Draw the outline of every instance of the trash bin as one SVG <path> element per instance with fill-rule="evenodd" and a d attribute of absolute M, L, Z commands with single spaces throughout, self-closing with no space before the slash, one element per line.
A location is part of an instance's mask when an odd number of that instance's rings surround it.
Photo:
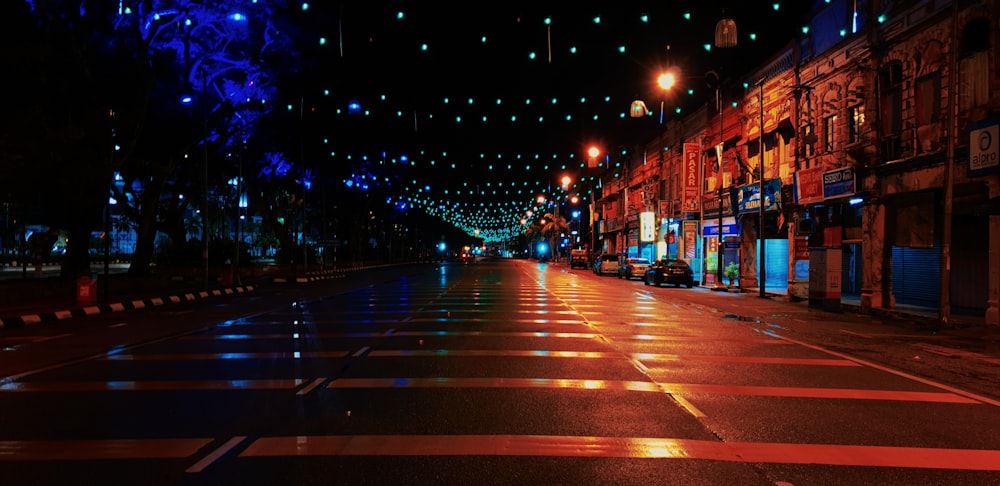
<path fill-rule="evenodd" d="M 97 280 L 89 276 L 80 276 L 77 281 L 77 301 L 78 305 L 94 305 L 97 301 Z"/>

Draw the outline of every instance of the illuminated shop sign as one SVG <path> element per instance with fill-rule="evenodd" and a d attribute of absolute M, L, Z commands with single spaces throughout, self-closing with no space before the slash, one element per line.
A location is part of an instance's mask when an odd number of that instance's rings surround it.
<path fill-rule="evenodd" d="M 979 176 L 997 172 L 1000 167 L 1000 130 L 997 119 L 983 121 L 970 125 L 969 154 L 969 166 L 968 175 L 973 176 Z"/>
<path fill-rule="evenodd" d="M 835 170 L 828 171 L 823 174 L 823 193 L 825 198 L 832 198 L 853 195 L 855 192 L 855 177 L 851 168 L 844 168 Z"/>
<path fill-rule="evenodd" d="M 740 214 L 751 212 L 759 212 L 761 207 L 760 184 L 754 183 L 748 185 L 737 187 L 738 213 Z M 777 210 L 781 189 L 781 183 L 780 179 L 764 180 L 763 201 L 765 211 Z"/>

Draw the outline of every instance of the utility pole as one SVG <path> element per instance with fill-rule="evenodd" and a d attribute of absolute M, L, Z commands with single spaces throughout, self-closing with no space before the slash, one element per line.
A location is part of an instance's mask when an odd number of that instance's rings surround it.
<path fill-rule="evenodd" d="M 759 130 L 759 158 L 758 170 L 759 174 L 758 181 L 759 186 L 758 190 L 759 198 L 759 218 L 758 239 L 760 247 L 759 276 L 759 297 L 763 298 L 766 297 L 766 271 L 765 264 L 766 258 L 765 254 L 766 242 L 764 231 L 764 211 L 765 207 L 764 188 L 764 163 L 765 159 L 764 152 L 764 109 L 763 105 L 764 101 L 763 93 L 764 79 L 759 80 L 759 121 L 760 125 Z"/>
<path fill-rule="evenodd" d="M 953 211 L 954 179 L 953 175 L 956 139 L 958 135 L 958 108 L 957 104 L 958 74 L 957 56 L 958 42 L 958 0 L 952 0 L 952 28 L 949 52 L 948 93 L 949 126 L 947 137 L 947 152 L 944 173 L 944 199 L 940 285 L 939 320 L 942 326 L 949 327 L 951 310 L 950 305 L 950 287 L 951 273 L 950 269 Z"/>

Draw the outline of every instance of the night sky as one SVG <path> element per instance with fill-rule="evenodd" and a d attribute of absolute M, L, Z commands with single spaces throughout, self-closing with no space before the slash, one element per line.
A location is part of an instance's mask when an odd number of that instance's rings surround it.
<path fill-rule="evenodd" d="M 705 73 L 714 68 L 727 79 L 739 77 L 800 36 L 813 4 L 801 1 L 783 2 L 777 11 L 773 2 L 745 1 L 719 2 L 610 2 L 567 9 L 562 1 L 549 7 L 543 2 L 497 2 L 455 9 L 452 4 L 386 6 L 383 2 L 356 2 L 341 6 L 317 6 L 318 30 L 325 39 L 315 75 L 308 76 L 312 96 L 306 103 L 326 141 L 333 163 L 349 166 L 358 173 L 391 178 L 393 200 L 462 214 L 440 215 L 474 227 L 510 226 L 539 193 L 562 198 L 558 180 L 564 173 L 578 179 L 595 175 L 579 168 L 586 163 L 584 150 L 593 143 L 613 153 L 620 146 L 637 146 L 654 139 L 660 126 L 660 102 L 664 103 L 667 118 L 680 117 L 704 105 L 715 94 L 706 86 Z M 736 21 L 740 42 L 734 49 L 704 49 L 713 43 L 716 22 L 727 17 Z M 671 66 L 681 70 L 680 84 L 668 93 L 655 86 L 656 74 Z M 629 118 L 630 103 L 641 98 L 655 114 L 642 118 Z M 586 187 L 578 186 L 565 192 L 586 195 Z M 351 115 L 348 105 L 357 101 L 361 112 Z"/>
<path fill-rule="evenodd" d="M 302 110 L 296 122 L 302 141 L 302 152 L 285 154 L 292 162 L 317 168 L 315 173 L 347 191 L 366 191 L 402 212 L 423 211 L 494 241 L 522 233 L 520 221 L 528 209 L 540 213 L 552 210 L 535 204 L 538 195 L 562 201 L 579 194 L 586 208 L 598 169 L 587 169 L 585 150 L 593 144 L 605 151 L 600 160 L 614 166 L 622 147 L 635 149 L 653 140 L 662 131 L 660 107 L 662 102 L 666 118 L 681 118 L 705 105 L 715 94 L 706 84 L 706 71 L 721 71 L 724 80 L 736 80 L 800 37 L 815 2 L 800 0 L 776 3 L 749 0 L 680 2 L 659 0 L 655 2 L 585 2 L 568 8 L 565 2 L 500 2 L 457 4 L 453 2 L 287 2 L 291 21 L 271 36 L 295 38 L 295 52 L 287 53 L 307 67 L 290 80 L 283 80 L 279 98 L 287 111 Z M 727 49 L 712 48 L 716 23 L 726 17 L 737 23 L 738 46 Z M 655 86 L 656 76 L 669 66 L 679 71 L 678 85 L 668 93 Z M 3 36 L 10 43 L 18 41 L 17 26 L 26 24 L 9 16 Z M 652 112 L 648 117 L 630 118 L 630 104 L 640 98 Z M 4 6 L 26 16 L 27 4 L 13 2 Z M 575 184 L 563 190 L 559 187 L 563 175 L 572 177 Z M 157 1 L 156 9 L 165 9 L 175 4 Z"/>

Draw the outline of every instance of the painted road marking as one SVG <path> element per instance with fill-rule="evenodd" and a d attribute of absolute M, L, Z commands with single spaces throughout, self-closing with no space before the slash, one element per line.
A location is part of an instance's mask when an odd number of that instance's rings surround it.
<path fill-rule="evenodd" d="M 0 392 L 60 392 L 83 391 L 153 391 L 176 390 L 230 390 L 293 389 L 303 384 L 307 380 L 299 379 L 287 379 L 283 380 L 214 380 L 204 381 L 182 380 L 160 381 L 156 380 L 140 381 L 91 381 L 69 382 L 19 382 L 11 381 L 0 383 Z"/>
<path fill-rule="evenodd" d="M 540 357 L 563 358 L 619 359 L 623 356 L 618 352 L 596 352 L 545 350 L 464 350 L 434 349 L 432 350 L 377 350 L 367 353 L 368 357 Z M 632 355 L 634 364 L 637 360 L 652 361 L 697 361 L 723 363 L 736 363 L 769 364 L 861 367 L 862 365 L 852 361 L 840 359 L 791 358 L 724 356 L 637 353 Z"/>
<path fill-rule="evenodd" d="M 478 455 L 501 456 L 582 457 L 644 458 L 713 460 L 746 463 L 811 464 L 819 465 L 861 466 L 1000 471 L 1000 450 L 989 450 L 845 445 L 727 442 L 665 438 L 490 435 L 361 435 L 357 436 L 299 436 L 259 438 L 240 453 L 240 457 L 308 456 L 461 456 Z"/>
<path fill-rule="evenodd" d="M 579 333 L 532 331 L 525 332 L 481 331 L 400 331 L 391 333 L 392 336 L 417 337 L 546 337 L 576 339 L 595 339 L 600 335 L 596 333 Z M 376 332 L 336 333 L 304 333 L 260 334 L 203 334 L 186 336 L 179 338 L 185 340 L 226 340 L 277 339 L 299 339 L 303 338 L 320 339 L 369 338 L 384 337 L 388 334 L 384 331 Z M 773 340 L 774 343 L 785 344 L 779 340 Z M 693 340 L 695 338 L 684 338 Z"/>
<path fill-rule="evenodd" d="M 173 438 L 171 439 L 121 439 L 99 440 L 48 440 L 0 441 L 0 461 L 61 460 L 92 460 L 146 458 L 181 458 L 193 456 L 200 449 L 211 443 L 213 439 L 203 438 Z"/>
<path fill-rule="evenodd" d="M 672 438 L 651 438 L 517 435 L 356 435 L 352 436 L 293 436 L 265 437 L 254 440 L 238 457 L 260 457 L 331 456 L 506 456 L 627 458 L 713 460 L 744 463 L 759 463 L 995 471 L 1000 471 L 1000 450 L 814 444 L 727 442 Z M 190 457 L 213 441 L 207 438 L 174 438 L 166 439 L 57 440 L 0 441 L 0 461 L 104 460 L 125 459 L 170 459 Z M 187 470 L 199 473 L 245 440 L 243 435 L 231 439 Z"/>
<path fill-rule="evenodd" d="M 791 387 L 725 385 L 703 384 L 661 384 L 664 390 L 673 394 L 698 394 L 740 395 L 812 398 L 843 399 L 859 399 L 949 403 L 979 404 L 979 401 L 951 393 L 856 389 Z"/>
<path fill-rule="evenodd" d="M 196 473 L 200 472 L 238 445 L 247 437 L 243 436 L 237 436 L 232 438 L 208 455 L 185 471 L 189 473 Z"/>
<path fill-rule="evenodd" d="M 299 390 L 296 394 L 299 395 L 305 395 L 309 393 L 313 390 L 321 385 L 327 378 L 323 377 L 322 378 L 318 378 L 309 383 L 308 385 Z"/>
<path fill-rule="evenodd" d="M 571 379 L 528 378 L 456 378 L 441 377 L 437 378 L 377 378 L 337 379 L 328 384 L 327 388 L 335 389 L 358 388 L 542 388 L 608 390 L 629 391 L 660 392 L 660 388 L 654 382 L 638 381 L 622 381 Z"/>
<path fill-rule="evenodd" d="M 865 366 L 898 376 L 956 394 L 962 396 L 967 397 L 978 402 L 1000 407 L 1000 401 L 989 398 L 936 382 L 907 373 L 896 370 L 870 362 L 849 356 L 845 354 L 826 349 L 820 346 L 814 345 L 784 337 L 778 336 L 783 339 L 793 343 L 831 355 L 856 362 Z"/>
<path fill-rule="evenodd" d="M 147 361 L 170 360 L 220 360 L 243 359 L 301 359 L 324 358 L 342 358 L 348 356 L 348 351 L 322 351 L 320 352 L 284 352 L 250 353 L 239 352 L 221 353 L 177 354 L 118 354 L 106 356 L 102 359 L 113 361 Z"/>
<path fill-rule="evenodd" d="M 702 384 L 657 383 L 641 381 L 628 381 L 534 378 L 463 378 L 438 377 L 434 378 L 349 378 L 333 380 L 327 387 L 340 389 L 353 388 L 535 388 L 605 390 L 654 392 L 664 391 L 676 395 L 707 394 L 843 399 L 862 399 L 946 403 L 977 404 L 981 402 L 952 393 L 829 388 L 746 386 Z"/>
<path fill-rule="evenodd" d="M 621 359 L 621 353 L 611 352 L 558 351 L 554 350 L 460 350 L 436 349 L 434 350 L 378 350 L 369 352 L 368 357 L 541 357 L 564 358 L 588 358 Z"/>
<path fill-rule="evenodd" d="M 832 366 L 857 367 L 863 366 L 855 362 L 843 359 L 788 358 L 781 358 L 754 356 L 722 356 L 700 355 L 684 355 L 641 353 L 636 353 L 631 356 L 636 359 L 648 361 L 694 361 L 736 363 L 771 364 Z"/>

